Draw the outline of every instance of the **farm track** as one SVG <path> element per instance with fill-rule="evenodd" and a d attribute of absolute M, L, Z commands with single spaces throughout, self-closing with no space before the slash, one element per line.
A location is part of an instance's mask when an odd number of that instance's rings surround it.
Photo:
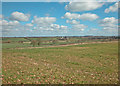
<path fill-rule="evenodd" d="M 53 46 L 41 47 L 33 47 L 21 48 L 8 48 L 11 49 L 30 49 L 39 48 L 43 48 L 56 47 L 62 47 L 75 45 L 79 45 L 90 44 L 103 43 L 108 43 L 119 42 L 117 41 L 113 41 L 109 42 L 96 42 L 84 43 L 79 43 L 69 44 L 63 45 Z"/>

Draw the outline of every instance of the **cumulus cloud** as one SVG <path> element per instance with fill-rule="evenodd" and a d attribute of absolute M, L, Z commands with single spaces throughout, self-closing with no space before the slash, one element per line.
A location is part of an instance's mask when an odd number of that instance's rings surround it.
<path fill-rule="evenodd" d="M 99 22 L 100 26 L 102 26 L 104 30 L 106 30 L 117 29 L 118 19 L 117 19 L 113 17 L 107 17 L 105 18 Z"/>
<path fill-rule="evenodd" d="M 116 3 L 108 8 L 106 8 L 104 12 L 107 13 L 111 12 L 115 12 L 118 11 L 118 2 L 116 2 Z"/>
<path fill-rule="evenodd" d="M 7 23 L 9 24 L 7 25 L 11 26 L 15 26 L 21 24 L 17 21 L 11 21 Z"/>
<path fill-rule="evenodd" d="M 66 23 L 75 24 L 79 24 L 81 22 L 76 20 L 72 20 L 70 21 L 71 20 L 66 20 Z"/>
<path fill-rule="evenodd" d="M 118 34 L 118 29 L 102 29 L 102 30 L 98 28 L 92 28 L 88 30 L 87 33 L 88 35 L 99 36 L 117 36 Z"/>
<path fill-rule="evenodd" d="M 69 27 L 62 25 L 54 24 L 55 21 L 56 23 L 56 18 L 54 17 L 39 17 L 35 16 L 34 18 L 35 19 L 31 21 L 33 22 L 31 23 L 36 24 L 35 30 L 36 29 L 44 30 L 45 32 L 45 30 L 50 31 L 63 29 L 67 29 Z"/>
<path fill-rule="evenodd" d="M 60 28 L 60 25 L 56 24 L 51 24 L 51 28 L 58 29 Z"/>
<path fill-rule="evenodd" d="M 80 14 L 74 13 L 66 12 L 64 16 L 61 18 L 65 18 L 70 19 L 72 20 L 73 19 L 79 19 L 80 18 Z"/>
<path fill-rule="evenodd" d="M 84 14 L 83 13 L 80 17 L 80 19 L 85 20 L 87 20 L 92 21 L 97 19 L 98 18 L 100 17 L 95 14 L 87 13 Z"/>
<path fill-rule="evenodd" d="M 58 29 L 67 29 L 68 27 L 63 25 L 53 24 L 51 24 L 51 28 Z"/>
<path fill-rule="evenodd" d="M 72 22 L 76 22 L 75 19 L 78 19 L 81 20 L 79 19 L 92 21 L 94 20 L 98 18 L 99 18 L 99 16 L 95 14 L 89 13 L 85 13 L 81 15 L 76 13 L 74 13 L 66 12 L 64 16 L 61 18 L 66 18 L 71 20 L 75 20 Z M 69 22 L 67 19 L 67 24 Z"/>
<path fill-rule="evenodd" d="M 118 19 L 117 19 L 114 17 L 107 17 L 105 18 L 98 23 L 102 26 L 110 26 L 114 24 L 117 24 L 118 23 Z"/>
<path fill-rule="evenodd" d="M 15 11 L 17 12 L 14 12 L 12 13 L 10 18 L 11 20 L 24 21 L 28 21 L 30 17 L 30 14 L 26 14 L 19 12 Z"/>
<path fill-rule="evenodd" d="M 70 2 L 69 4 L 65 6 L 65 9 L 71 11 L 72 12 L 76 12 L 87 11 L 94 10 L 103 6 L 104 4 L 105 3 L 95 2 Z"/>
<path fill-rule="evenodd" d="M 51 24 L 55 22 L 56 22 L 56 18 L 54 17 L 40 17 L 34 16 L 34 20 L 32 20 L 33 25 L 34 24 L 37 24 L 39 26 L 46 26 Z"/>
<path fill-rule="evenodd" d="M 62 25 L 59 27 L 62 29 L 67 29 L 69 27 Z"/>
<path fill-rule="evenodd" d="M 3 36 L 33 36 L 46 35 L 50 35 L 54 34 L 52 35 L 57 34 L 55 35 L 59 34 L 63 34 L 67 33 L 67 28 L 69 27 L 62 25 L 54 24 L 54 23 L 56 20 L 56 18 L 50 17 L 51 18 L 45 17 L 46 18 L 42 17 L 43 18 L 39 17 L 40 18 L 36 17 L 35 17 L 31 23 L 27 23 L 24 25 L 20 25 L 22 24 L 18 22 L 20 21 L 14 21 L 16 20 L 12 21 L 4 20 L 0 20 L 0 26 L 2 26 L 2 32 Z M 41 25 L 42 24 L 44 25 Z"/>
<path fill-rule="evenodd" d="M 54 29 L 55 28 L 49 27 L 39 27 L 37 26 L 36 28 L 42 31 L 53 31 Z"/>
<path fill-rule="evenodd" d="M 74 24 L 76 25 L 72 25 L 72 28 L 76 30 L 84 31 L 85 29 L 85 28 L 89 27 L 83 24 Z"/>
<path fill-rule="evenodd" d="M 8 21 L 4 20 L 0 20 L 0 26 L 4 25 L 8 25 Z"/>
<path fill-rule="evenodd" d="M 44 27 L 38 26 L 34 27 L 35 32 L 36 31 L 40 30 L 39 31 L 51 34 L 54 33 L 59 33 L 57 32 L 62 31 L 62 33 L 66 32 L 66 31 L 68 27 L 63 25 L 54 24 L 50 24 L 52 25 Z M 50 31 L 51 33 L 49 33 Z M 47 31 L 49 32 L 46 32 Z M 53 32 L 51 32 L 51 31 L 52 31 Z"/>
<path fill-rule="evenodd" d="M 4 20 L 0 20 L 0 27 L 3 27 L 1 29 L 3 30 L 1 30 L 3 35 L 5 35 L 13 31 L 16 31 L 14 30 L 19 27 L 21 27 L 19 25 L 21 24 L 17 21 L 9 21 L 2 19 Z M 13 32 L 13 33 L 14 33 L 15 32 Z"/>
<path fill-rule="evenodd" d="M 9 21 L 9 22 L 6 20 L 0 20 L 0 25 L 3 26 L 15 26 L 21 24 L 17 21 Z"/>
<path fill-rule="evenodd" d="M 66 20 L 66 23 L 68 23 L 72 25 L 72 29 L 75 30 L 80 31 L 84 31 L 86 27 L 87 28 L 89 26 L 83 25 L 85 24 L 80 24 L 80 20 L 79 22 L 80 19 L 85 20 L 90 20 L 90 21 L 94 20 L 98 18 L 99 17 L 95 14 L 88 13 L 80 15 L 81 14 L 67 12 L 62 18 L 66 18 L 69 20 Z"/>

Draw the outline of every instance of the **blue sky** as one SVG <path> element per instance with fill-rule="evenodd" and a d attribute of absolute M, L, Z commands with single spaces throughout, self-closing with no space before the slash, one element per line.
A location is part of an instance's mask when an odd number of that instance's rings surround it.
<path fill-rule="evenodd" d="M 116 2 L 106 2 L 102 3 L 98 2 L 94 3 L 84 3 L 78 2 L 80 3 L 70 2 L 61 2 L 63 3 L 57 2 L 3 2 L 2 5 L 2 17 L 0 21 L 3 23 L 2 27 L 3 33 L 2 31 L 3 36 L 21 37 L 22 36 L 83 36 L 87 35 L 102 36 L 111 36 L 118 35 L 117 23 L 118 15 Z"/>

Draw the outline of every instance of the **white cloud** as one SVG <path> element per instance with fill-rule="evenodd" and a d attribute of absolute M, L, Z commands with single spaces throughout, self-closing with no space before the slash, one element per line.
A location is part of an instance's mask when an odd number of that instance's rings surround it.
<path fill-rule="evenodd" d="M 112 30 L 117 29 L 118 25 L 117 26 L 118 22 L 118 19 L 117 19 L 113 17 L 107 17 L 105 18 L 99 22 L 100 26 L 102 26 L 104 30 L 111 30 L 114 29 Z"/>
<path fill-rule="evenodd" d="M 62 29 L 67 29 L 69 27 L 62 25 L 59 27 Z"/>
<path fill-rule="evenodd" d="M 34 25 L 30 23 L 29 23 L 25 25 L 31 27 Z"/>
<path fill-rule="evenodd" d="M 17 28 L 21 26 L 18 26 L 21 24 L 17 21 L 9 21 L 2 19 L 4 20 L 0 20 L 0 26 L 2 27 L 2 31 L 3 33 L 2 34 L 4 35 L 9 33 L 13 31 Z M 14 35 L 14 32 L 13 33 Z"/>
<path fill-rule="evenodd" d="M 13 26 L 15 26 L 21 24 L 17 21 L 10 21 L 8 24 L 8 25 Z"/>
<path fill-rule="evenodd" d="M 117 19 L 114 17 L 107 17 L 105 18 L 99 22 L 100 26 L 112 26 L 118 23 L 118 19 Z"/>
<path fill-rule="evenodd" d="M 68 27 L 63 25 L 53 24 L 51 24 L 51 28 L 56 29 L 67 29 Z"/>
<path fill-rule="evenodd" d="M 74 13 L 66 12 L 64 16 L 61 18 L 65 18 L 70 19 L 72 20 L 73 19 L 79 19 L 80 18 L 80 14 Z"/>
<path fill-rule="evenodd" d="M 51 28 L 58 29 L 60 28 L 60 25 L 55 24 L 51 24 Z"/>
<path fill-rule="evenodd" d="M 12 13 L 10 18 L 11 20 L 24 21 L 28 21 L 30 17 L 30 14 L 26 14 L 19 12 L 15 11 L 17 12 L 14 12 Z"/>
<path fill-rule="evenodd" d="M 51 33 L 52 35 L 52 33 L 58 31 L 56 32 L 60 31 L 63 31 L 64 34 L 65 30 L 67 30 L 68 27 L 63 25 L 59 26 L 61 25 L 56 24 L 52 24 L 49 26 L 44 27 L 38 26 L 34 27 L 34 30 L 38 31 L 38 30 L 42 32 L 46 31 L 50 31 L 48 32 L 53 31 Z"/>
<path fill-rule="evenodd" d="M 69 4 L 65 6 L 65 9 L 70 11 L 73 12 L 87 11 L 94 10 L 103 6 L 104 4 L 105 3 L 95 2 L 70 2 Z"/>
<path fill-rule="evenodd" d="M 66 23 L 75 24 L 79 24 L 81 22 L 79 21 L 73 20 L 69 21 L 71 20 L 66 20 Z"/>
<path fill-rule="evenodd" d="M 50 31 L 63 29 L 67 29 L 69 27 L 62 25 L 54 24 L 55 21 L 56 23 L 56 18 L 54 17 L 37 17 L 35 16 L 33 21 L 31 22 L 34 24 L 36 24 L 35 30 L 36 29 L 44 30 L 45 32 L 45 30 Z"/>
<path fill-rule="evenodd" d="M 8 25 L 8 21 L 4 20 L 0 20 L 0 26 L 4 25 Z"/>
<path fill-rule="evenodd" d="M 34 24 L 37 24 L 39 26 L 48 26 L 53 23 L 56 22 L 56 18 L 54 17 L 40 17 L 34 16 L 34 20 L 32 20 L 33 25 Z"/>
<path fill-rule="evenodd" d="M 72 25 L 72 28 L 76 30 L 84 31 L 84 29 L 88 27 L 89 26 L 87 26 L 83 24 L 74 24 L 76 25 Z"/>
<path fill-rule="evenodd" d="M 95 36 L 117 36 L 118 34 L 118 29 L 113 28 L 115 29 L 107 29 L 103 28 L 102 30 L 98 28 L 92 28 L 88 30 L 87 33 L 87 34 Z"/>
<path fill-rule="evenodd" d="M 106 8 L 104 12 L 107 13 L 111 12 L 115 12 L 118 11 L 118 2 L 116 2 L 116 3 L 108 8 Z"/>
<path fill-rule="evenodd" d="M 89 21 L 92 21 L 100 17 L 97 15 L 96 14 L 92 14 L 92 13 L 85 13 L 81 15 L 76 13 L 70 13 L 70 12 L 66 12 L 65 15 L 62 18 L 66 18 L 72 20 L 72 19 L 82 19 L 82 20 L 89 20 Z M 67 19 L 66 23 L 70 23 Z M 73 22 L 77 22 L 75 20 Z M 72 22 L 71 22 L 72 23 Z"/>
<path fill-rule="evenodd" d="M 80 17 L 80 19 L 85 20 L 93 21 L 94 20 L 100 17 L 95 14 L 87 13 L 84 14 L 83 13 Z"/>
<path fill-rule="evenodd" d="M 56 35 L 63 34 L 63 35 L 67 33 L 68 29 L 68 27 L 63 25 L 53 24 L 55 23 L 51 22 L 53 20 L 50 20 L 52 18 L 48 19 L 50 18 L 43 18 L 46 19 L 43 23 L 44 23 L 43 27 L 41 24 L 40 26 L 41 22 L 38 21 L 38 22 L 33 21 L 33 23 L 28 23 L 24 25 L 22 25 L 18 22 L 20 21 L 14 21 L 0 20 L 0 24 L 2 27 L 2 32 L 3 36 L 35 36 L 46 35 L 44 36 L 49 35 Z M 46 27 L 45 25 L 46 23 Z M 49 22 L 48 21 L 49 19 Z M 47 25 L 48 24 L 50 25 Z"/>
<path fill-rule="evenodd" d="M 32 20 L 32 24 L 36 24 L 36 27 L 35 28 L 40 30 L 44 30 L 45 32 L 45 30 L 50 31 L 52 31 L 57 28 L 60 28 L 60 26 L 56 24 L 52 24 L 55 22 L 56 22 L 56 18 L 54 17 L 40 17 L 34 16 L 34 19 Z"/>
<path fill-rule="evenodd" d="M 6 20 L 0 20 L 0 25 L 3 26 L 15 26 L 21 24 L 17 21 L 9 21 L 9 22 Z"/>

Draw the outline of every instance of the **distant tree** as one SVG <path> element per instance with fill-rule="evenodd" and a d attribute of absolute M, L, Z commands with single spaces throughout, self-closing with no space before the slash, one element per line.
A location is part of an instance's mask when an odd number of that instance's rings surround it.
<path fill-rule="evenodd" d="M 23 41 L 18 41 L 18 43 L 23 43 Z"/>
<path fill-rule="evenodd" d="M 36 40 L 32 40 L 31 43 L 33 46 L 34 47 L 37 43 L 37 41 Z"/>
<path fill-rule="evenodd" d="M 112 41 L 111 37 L 110 39 L 109 37 L 109 41 Z"/>
<path fill-rule="evenodd" d="M 11 40 L 9 40 L 5 43 L 11 43 Z"/>
<path fill-rule="evenodd" d="M 57 43 L 57 40 L 53 40 L 52 43 L 55 44 Z"/>
<path fill-rule="evenodd" d="M 82 41 L 80 40 L 76 41 L 79 43 Z"/>
<path fill-rule="evenodd" d="M 42 42 L 40 38 L 38 39 L 38 43 L 36 44 L 41 45 L 41 41 Z"/>
<path fill-rule="evenodd" d="M 69 42 L 69 39 L 67 39 L 66 42 Z"/>

